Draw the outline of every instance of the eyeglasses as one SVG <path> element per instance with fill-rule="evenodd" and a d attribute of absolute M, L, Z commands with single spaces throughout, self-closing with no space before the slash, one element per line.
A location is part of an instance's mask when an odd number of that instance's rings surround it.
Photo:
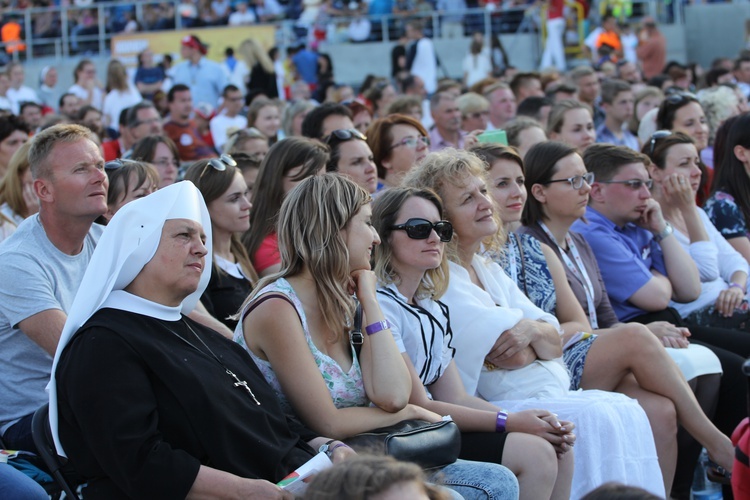
<path fill-rule="evenodd" d="M 172 165 L 179 168 L 180 164 L 180 163 L 175 157 L 171 160 L 170 160 L 166 158 L 161 158 L 159 161 L 155 161 L 149 162 L 156 166 L 165 167 Z"/>
<path fill-rule="evenodd" d="M 227 166 L 232 167 L 236 167 L 237 165 L 236 161 L 228 154 L 222 154 L 219 158 L 215 158 L 209 159 L 206 165 L 203 169 L 199 177 L 199 180 L 206 173 L 209 166 L 210 166 L 217 171 L 226 171 Z"/>
<path fill-rule="evenodd" d="M 584 182 L 589 185 L 593 183 L 596 175 L 592 172 L 588 172 L 583 175 L 579 175 L 563 179 L 551 180 L 546 182 L 545 184 L 555 183 L 560 182 L 569 182 L 573 189 L 579 189 L 583 186 Z"/>
<path fill-rule="evenodd" d="M 331 132 L 329 135 L 325 137 L 324 141 L 326 144 L 330 144 L 334 138 L 341 142 L 348 141 L 352 139 L 358 139 L 366 141 L 367 140 L 366 136 L 359 131 L 355 129 L 339 129 Z"/>
<path fill-rule="evenodd" d="M 433 223 L 425 219 L 419 218 L 413 218 L 402 224 L 391 226 L 391 230 L 405 230 L 407 235 L 411 239 L 420 240 L 429 238 L 432 231 L 434 229 L 441 242 L 448 242 L 452 239 L 453 231 L 453 227 L 450 222 L 443 220 Z"/>
<path fill-rule="evenodd" d="M 119 158 L 105 163 L 104 168 L 110 171 L 118 169 L 124 166 L 128 163 L 137 163 L 136 161 L 128 159 L 123 158 Z"/>
<path fill-rule="evenodd" d="M 136 127 L 145 124 L 150 125 L 162 122 L 161 118 L 155 118 L 157 117 L 153 118 L 152 118 L 144 120 L 140 120 L 133 123 L 132 127 Z"/>
<path fill-rule="evenodd" d="M 634 191 L 638 191 L 645 185 L 649 191 L 653 186 L 653 179 L 642 180 L 640 179 L 630 179 L 632 180 L 614 181 L 600 181 L 599 184 L 622 184 L 627 186 Z"/>
<path fill-rule="evenodd" d="M 412 148 L 416 148 L 419 141 L 429 148 L 430 144 L 430 140 L 429 137 L 423 136 L 417 137 L 407 137 L 403 139 L 394 145 L 390 146 L 389 150 L 391 150 L 401 146 L 406 146 Z"/>
<path fill-rule="evenodd" d="M 651 136 L 650 140 L 649 153 L 649 158 L 653 155 L 656 143 L 659 140 L 669 136 L 673 133 L 668 130 L 656 130 Z"/>

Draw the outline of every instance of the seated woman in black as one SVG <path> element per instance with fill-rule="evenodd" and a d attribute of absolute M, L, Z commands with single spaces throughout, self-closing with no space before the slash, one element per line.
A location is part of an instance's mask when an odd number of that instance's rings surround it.
<path fill-rule="evenodd" d="M 185 179 L 194 183 L 200 191 L 207 206 L 211 220 L 213 255 L 213 267 L 209 283 L 201 298 L 201 303 L 212 316 L 233 331 L 238 321 L 232 318 L 239 310 L 258 278 L 245 249 L 240 240 L 240 236 L 250 228 L 249 216 L 251 207 L 247 185 L 233 158 L 226 154 L 218 158 L 197 161 L 190 166 L 185 175 Z"/>
<path fill-rule="evenodd" d="M 196 304 L 208 281 L 211 250 L 211 227 L 208 212 L 198 190 L 189 182 L 181 182 L 127 205 L 115 215 L 100 240 L 70 312 L 56 354 L 50 386 L 50 422 L 59 454 L 67 454 L 70 464 L 89 481 L 83 497 L 108 499 L 131 498 L 240 497 L 293 498 L 274 484 L 315 455 L 315 449 L 327 442 L 284 413 L 270 387 L 242 348 L 183 315 Z M 332 442 L 334 462 L 344 458 L 352 450 Z"/>

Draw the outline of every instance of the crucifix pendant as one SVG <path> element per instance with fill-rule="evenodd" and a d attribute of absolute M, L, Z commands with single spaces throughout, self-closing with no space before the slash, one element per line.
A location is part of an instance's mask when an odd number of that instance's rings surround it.
<path fill-rule="evenodd" d="M 226 369 L 226 373 L 232 377 L 236 381 L 234 384 L 235 387 L 240 387 L 245 389 L 253 399 L 257 405 L 261 404 L 256 397 L 248 385 L 246 381 L 240 379 L 235 373 L 228 369 Z"/>

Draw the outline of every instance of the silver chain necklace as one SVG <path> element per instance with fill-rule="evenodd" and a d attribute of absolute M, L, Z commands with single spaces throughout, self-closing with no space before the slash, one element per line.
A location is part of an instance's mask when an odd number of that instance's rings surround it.
<path fill-rule="evenodd" d="M 208 346 L 201 338 L 183 318 L 182 321 L 186 326 L 200 342 L 217 362 L 234 381 L 234 387 L 240 387 L 247 391 L 257 405 L 261 405 L 251 389 L 245 380 L 240 380 L 238 376 L 227 367 L 221 360 Z M 185 338 L 169 328 L 167 328 L 168 331 L 184 342 L 197 351 L 204 355 L 208 356 L 209 355 Z"/>

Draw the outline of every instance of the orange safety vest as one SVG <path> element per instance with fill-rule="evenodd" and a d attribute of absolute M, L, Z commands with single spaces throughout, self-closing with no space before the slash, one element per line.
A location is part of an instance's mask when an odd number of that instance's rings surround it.
<path fill-rule="evenodd" d="M 16 52 L 26 51 L 26 46 L 21 39 L 21 32 L 22 30 L 21 25 L 14 21 L 9 21 L 0 28 L 0 37 L 5 45 L 5 51 L 10 54 Z"/>

